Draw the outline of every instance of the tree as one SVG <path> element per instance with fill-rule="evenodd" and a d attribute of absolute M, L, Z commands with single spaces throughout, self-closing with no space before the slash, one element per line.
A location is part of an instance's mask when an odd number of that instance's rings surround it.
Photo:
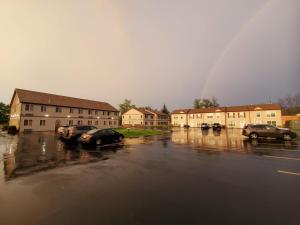
<path fill-rule="evenodd" d="M 119 104 L 119 108 L 121 115 L 128 111 L 129 110 L 133 108 L 135 108 L 137 107 L 133 104 L 131 104 L 131 100 L 127 99 L 126 99 L 122 102 L 124 103 Z"/>
<path fill-rule="evenodd" d="M 166 114 L 169 115 L 170 114 L 168 109 L 167 108 L 165 104 L 164 103 L 162 110 L 161 108 L 161 112 Z"/>
<path fill-rule="evenodd" d="M 214 97 L 210 98 L 212 99 L 205 98 L 199 99 L 195 99 L 194 102 L 194 108 L 205 108 L 218 107 L 219 105 L 217 99 Z"/>
<path fill-rule="evenodd" d="M 10 106 L 5 104 L 1 102 L 0 103 L 0 124 L 4 124 L 8 123 L 9 119 L 10 110 Z"/>
<path fill-rule="evenodd" d="M 300 113 L 300 93 L 297 94 L 293 96 L 291 95 L 289 95 L 284 98 L 278 100 L 279 104 L 281 105 L 283 109 L 283 113 L 287 115 L 292 115 Z"/>

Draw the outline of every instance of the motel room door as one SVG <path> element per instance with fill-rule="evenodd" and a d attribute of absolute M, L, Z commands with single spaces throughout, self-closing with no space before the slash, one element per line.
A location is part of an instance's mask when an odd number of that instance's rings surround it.
<path fill-rule="evenodd" d="M 60 120 L 56 120 L 55 123 L 55 131 L 56 133 L 58 129 L 61 125 L 61 121 Z"/>

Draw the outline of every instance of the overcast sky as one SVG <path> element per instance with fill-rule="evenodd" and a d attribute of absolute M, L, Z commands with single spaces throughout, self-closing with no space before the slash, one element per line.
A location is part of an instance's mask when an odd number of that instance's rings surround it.
<path fill-rule="evenodd" d="M 192 107 L 193 98 L 216 96 L 222 105 L 235 105 L 276 101 L 279 97 L 300 92 L 300 0 L 294 0 L 89 0 L 85 1 L 81 0 L 0 0 L 0 101 L 9 102 L 15 87 L 108 102 L 116 106 L 125 98 L 129 98 L 137 105 L 142 106 L 149 105 L 159 109 L 165 102 L 170 109 Z"/>

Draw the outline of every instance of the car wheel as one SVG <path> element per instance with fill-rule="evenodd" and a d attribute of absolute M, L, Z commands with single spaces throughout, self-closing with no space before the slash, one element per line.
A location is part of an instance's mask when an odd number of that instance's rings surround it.
<path fill-rule="evenodd" d="M 251 139 L 257 139 L 258 137 L 259 136 L 255 133 L 251 133 L 250 136 Z"/>
<path fill-rule="evenodd" d="M 286 141 L 288 141 L 292 139 L 290 134 L 283 134 L 283 139 Z"/>
<path fill-rule="evenodd" d="M 96 141 L 96 145 L 101 145 L 102 142 L 101 139 L 97 139 Z"/>

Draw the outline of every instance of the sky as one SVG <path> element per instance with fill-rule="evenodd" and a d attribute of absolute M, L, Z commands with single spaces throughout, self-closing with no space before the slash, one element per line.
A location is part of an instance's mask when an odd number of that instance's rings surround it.
<path fill-rule="evenodd" d="M 139 106 L 149 106 L 160 109 L 165 102 L 169 109 L 192 107 L 194 99 L 215 96 L 221 105 L 236 105 L 275 102 L 277 98 L 300 92 L 300 0 L 119 0 L 53 0 L 49 1 L 39 0 L 0 0 L 0 101 L 9 103 L 15 88 L 19 88 L 108 102 L 117 107 L 126 97 Z"/>

